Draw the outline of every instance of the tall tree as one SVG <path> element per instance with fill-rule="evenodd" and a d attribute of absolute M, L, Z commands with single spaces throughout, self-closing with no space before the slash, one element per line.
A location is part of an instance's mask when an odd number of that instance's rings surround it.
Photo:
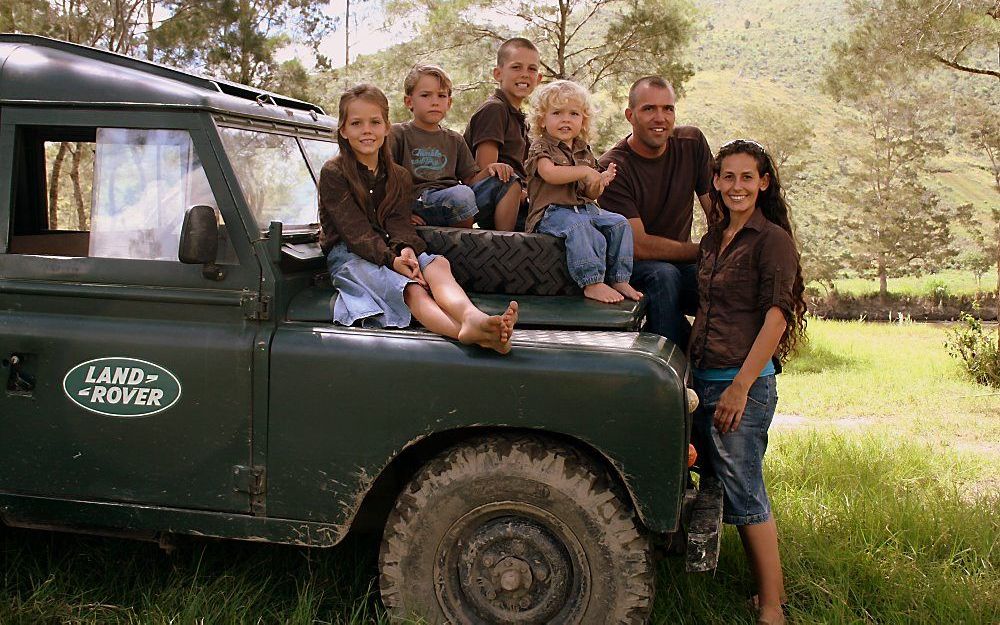
<path fill-rule="evenodd" d="M 426 51 L 471 47 L 485 40 L 494 48 L 502 41 L 514 35 L 525 35 L 540 47 L 543 74 L 554 79 L 573 79 L 592 89 L 596 86 L 626 83 L 643 74 L 658 73 L 669 78 L 679 87 L 692 73 L 691 67 L 683 61 L 682 52 L 692 34 L 691 6 L 684 0 L 545 0 L 530 3 L 518 0 L 397 0 L 388 5 L 389 20 L 409 19 L 420 25 L 418 38 Z M 487 59 L 479 57 L 479 63 L 485 67 Z"/>
<path fill-rule="evenodd" d="M 276 58 L 277 51 L 294 40 L 316 48 L 331 26 L 331 20 L 323 11 L 325 0 L 163 0 L 170 15 L 151 35 L 160 54 L 159 60 L 174 64 L 196 67 L 226 79 L 255 86 L 269 87 L 276 77 L 280 66 Z"/>
<path fill-rule="evenodd" d="M 1000 0 L 848 0 L 848 13 L 857 20 L 857 25 L 847 40 L 836 45 L 834 51 L 837 62 L 858 69 L 854 74 L 857 82 L 864 82 L 875 74 L 887 76 L 902 69 L 910 70 L 917 66 L 936 66 L 971 75 L 987 76 L 1000 80 Z"/>
<path fill-rule="evenodd" d="M 953 255 L 952 222 L 971 218 L 971 205 L 956 207 L 942 206 L 939 197 L 924 185 L 921 174 L 926 172 L 929 159 L 944 154 L 944 146 L 935 136 L 936 122 L 928 113 L 921 94 L 909 92 L 902 86 L 883 84 L 880 89 L 854 101 L 861 112 L 861 124 L 868 141 L 852 154 L 845 185 L 840 192 L 843 203 L 849 209 L 836 220 L 850 254 L 849 263 L 857 272 L 878 278 L 880 296 L 886 297 L 888 277 L 915 275 L 938 268 L 943 261 Z"/>

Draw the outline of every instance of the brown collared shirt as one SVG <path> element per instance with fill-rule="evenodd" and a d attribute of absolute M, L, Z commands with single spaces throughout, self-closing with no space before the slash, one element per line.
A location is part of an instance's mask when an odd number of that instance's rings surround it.
<path fill-rule="evenodd" d="M 774 306 L 779 307 L 790 322 L 794 313 L 793 286 L 799 263 L 798 255 L 793 239 L 784 229 L 765 218 L 759 208 L 722 252 L 718 254 L 721 233 L 711 231 L 701 239 L 698 263 L 698 280 L 699 302 L 690 342 L 690 355 L 693 366 L 702 369 L 741 367 L 763 325 L 766 312 Z"/>
<path fill-rule="evenodd" d="M 556 166 L 573 166 L 580 165 L 598 169 L 596 159 L 589 146 L 579 137 L 575 138 L 571 147 L 545 133 L 540 139 L 532 144 L 524 165 L 527 175 L 527 188 L 530 208 L 525 227 L 525 232 L 532 232 L 544 215 L 545 209 L 552 204 L 571 206 L 597 202 L 585 196 L 585 184 L 581 181 L 557 185 L 546 182 L 537 172 L 539 159 L 548 157 Z"/>
<path fill-rule="evenodd" d="M 326 162 L 321 171 L 318 188 L 319 192 L 320 240 L 322 250 L 326 255 L 337 243 L 344 242 L 351 252 L 377 265 L 383 265 L 391 268 L 394 260 L 405 247 L 411 247 L 417 255 L 426 249 L 426 245 L 409 220 L 411 216 L 408 199 L 410 195 L 409 173 L 394 163 L 380 162 L 377 174 L 358 161 L 357 167 L 362 183 L 367 191 L 367 200 L 363 206 L 356 201 L 341 167 L 348 164 L 339 156 Z M 386 203 L 387 172 L 389 167 L 399 169 L 405 184 L 402 195 L 403 200 L 392 205 Z"/>
<path fill-rule="evenodd" d="M 499 145 L 498 162 L 510 165 L 523 180 L 526 176 L 524 164 L 530 144 L 528 133 L 528 124 L 524 113 L 509 102 L 501 89 L 497 89 L 476 111 L 470 119 L 464 134 L 464 138 L 473 155 L 480 144 L 487 141 L 495 142 Z"/>

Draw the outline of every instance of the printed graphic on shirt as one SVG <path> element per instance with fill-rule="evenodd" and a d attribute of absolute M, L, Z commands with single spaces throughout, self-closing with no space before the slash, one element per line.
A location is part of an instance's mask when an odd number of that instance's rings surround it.
<path fill-rule="evenodd" d="M 448 163 L 448 157 L 435 147 L 425 147 L 411 149 L 411 156 L 412 172 L 414 176 L 426 179 L 434 179 L 444 170 Z"/>

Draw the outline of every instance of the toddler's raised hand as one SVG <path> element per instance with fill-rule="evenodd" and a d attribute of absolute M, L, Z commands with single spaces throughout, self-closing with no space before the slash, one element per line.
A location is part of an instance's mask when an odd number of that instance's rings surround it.
<path fill-rule="evenodd" d="M 604 172 L 601 172 L 601 181 L 603 186 L 605 187 L 612 182 L 616 175 L 617 171 L 617 167 L 615 163 L 611 163 Z"/>

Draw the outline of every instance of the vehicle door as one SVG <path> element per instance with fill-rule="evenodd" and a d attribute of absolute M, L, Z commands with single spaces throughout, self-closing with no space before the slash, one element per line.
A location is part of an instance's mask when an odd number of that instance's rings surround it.
<path fill-rule="evenodd" d="M 216 154 L 210 116 L 196 113 L 7 107 L 0 128 L 0 384 L 0 491 L 93 501 L 114 501 L 222 511 L 249 511 L 249 494 L 238 485 L 243 467 L 251 465 L 253 347 L 258 324 L 245 309 L 260 289 L 260 269 Z M 216 208 L 220 228 L 217 267 L 181 264 L 177 252 L 185 211 L 196 204 Z"/>

